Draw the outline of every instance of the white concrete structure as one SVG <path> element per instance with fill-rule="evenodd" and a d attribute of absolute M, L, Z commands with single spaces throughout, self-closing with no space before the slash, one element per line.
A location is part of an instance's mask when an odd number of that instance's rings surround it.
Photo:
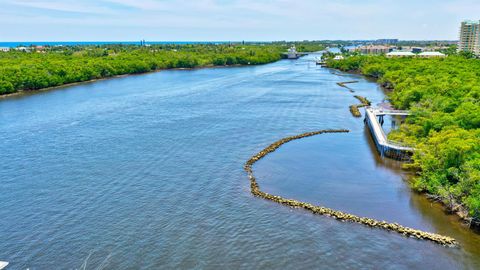
<path fill-rule="evenodd" d="M 6 52 L 10 51 L 10 48 L 8 47 L 0 47 L 0 52 Z"/>
<path fill-rule="evenodd" d="M 345 58 L 341 55 L 338 55 L 334 57 L 334 60 L 342 60 Z"/>
<path fill-rule="evenodd" d="M 8 266 L 9 263 L 8 262 L 0 261 L 0 270 L 1 270 Z"/>
<path fill-rule="evenodd" d="M 408 111 L 394 110 L 386 110 L 379 108 L 366 107 L 365 111 L 366 113 L 365 122 L 369 127 L 373 138 L 378 150 L 382 156 L 388 157 L 401 160 L 409 160 L 411 156 L 407 153 L 413 153 L 414 148 L 403 145 L 403 144 L 394 142 L 388 139 L 381 125 L 377 119 L 378 116 L 382 116 L 382 120 L 384 115 L 392 115 L 407 116 L 410 114 Z"/>
<path fill-rule="evenodd" d="M 412 57 L 417 56 L 414 53 L 410 52 L 399 51 L 395 51 L 393 52 L 388 53 L 387 52 L 386 57 L 390 58 L 397 57 Z"/>
<path fill-rule="evenodd" d="M 416 56 L 423 58 L 441 58 L 446 57 L 446 55 L 442 53 L 438 52 L 423 52 L 419 54 Z"/>

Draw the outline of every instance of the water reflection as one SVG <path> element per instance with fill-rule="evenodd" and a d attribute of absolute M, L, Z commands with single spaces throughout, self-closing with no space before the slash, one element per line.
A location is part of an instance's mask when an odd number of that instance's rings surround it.
<path fill-rule="evenodd" d="M 357 75 L 347 74 L 336 75 L 327 69 L 309 67 L 315 54 L 296 61 L 282 61 L 264 66 L 183 71 L 175 70 L 96 82 L 38 94 L 0 101 L 0 148 L 3 161 L 0 165 L 0 217 L 0 259 L 10 261 L 13 269 L 78 269 L 90 254 L 89 265 L 99 266 L 108 256 L 108 269 L 156 269 L 161 268 L 306 269 L 329 268 L 354 269 L 478 269 L 480 247 L 477 236 L 443 214 L 441 210 L 410 190 L 403 179 L 405 175 L 398 163 L 378 157 L 362 120 L 351 117 L 348 106 L 358 101 L 335 83 L 352 79 L 360 81 L 353 86 L 358 95 L 369 97 L 374 102 L 380 102 L 386 97 L 378 85 Z M 248 158 L 272 142 L 286 136 L 326 128 L 347 128 L 352 132 L 339 136 L 319 136 L 288 144 L 257 164 L 255 168 L 259 182 L 266 191 L 366 216 L 396 221 L 408 226 L 453 236 L 461 241 L 462 249 L 451 249 L 355 224 L 344 223 L 283 207 L 251 196 L 248 181 L 242 167 Z"/>

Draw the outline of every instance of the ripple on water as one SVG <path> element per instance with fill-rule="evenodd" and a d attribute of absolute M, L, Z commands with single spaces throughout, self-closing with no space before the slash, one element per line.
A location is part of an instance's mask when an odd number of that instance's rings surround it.
<path fill-rule="evenodd" d="M 352 131 L 341 144 L 331 139 L 314 139 L 280 149 L 276 156 L 261 162 L 256 169 L 265 188 L 300 199 L 367 214 L 392 217 L 397 213 L 408 213 L 404 221 L 440 233 L 445 232 L 443 216 L 435 214 L 434 219 L 402 183 L 401 173 L 381 164 L 370 147 L 361 119 L 352 119 L 347 107 L 356 99 L 335 83 L 350 78 L 361 81 L 353 86 L 357 95 L 366 96 L 376 104 L 385 97 L 375 84 L 355 75 L 337 75 L 311 65 L 312 56 L 297 61 L 284 61 L 256 67 L 209 69 L 189 71 L 169 71 L 102 81 L 0 102 L 0 150 L 3 160 L 0 166 L 1 201 L 0 214 L 0 259 L 10 261 L 12 269 L 32 269 L 79 268 L 87 258 L 92 268 L 103 263 L 110 269 L 143 268 L 293 268 L 297 269 L 330 268 L 356 269 L 361 268 L 397 269 L 430 268 L 440 269 L 473 268 L 479 265 L 478 252 L 480 245 L 472 234 L 463 237 L 462 249 L 447 249 L 389 233 L 285 208 L 250 196 L 248 181 L 242 169 L 244 161 L 275 140 L 306 131 L 330 128 L 346 128 Z M 370 207 L 383 198 L 385 203 L 384 209 Z M 295 162 L 297 157 L 311 159 L 304 163 Z M 345 194 L 337 193 L 344 182 Z M 457 237 L 456 230 L 444 234 Z M 360 175 L 356 183 L 351 173 Z M 355 168 L 363 168 L 364 172 L 357 174 Z M 375 194 L 383 191 L 384 197 Z"/>

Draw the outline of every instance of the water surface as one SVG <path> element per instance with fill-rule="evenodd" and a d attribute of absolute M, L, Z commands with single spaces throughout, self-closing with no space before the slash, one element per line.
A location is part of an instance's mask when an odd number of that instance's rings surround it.
<path fill-rule="evenodd" d="M 475 269 L 480 267 L 480 238 L 461 226 L 454 217 L 445 215 L 440 208 L 410 191 L 403 178 L 407 176 L 396 162 L 379 158 L 361 119 L 352 118 L 347 106 L 358 102 L 349 91 L 335 84 L 341 81 L 360 80 L 349 86 L 378 104 L 385 97 L 378 85 L 359 76 L 334 72 L 314 66 L 313 55 L 296 61 L 281 61 L 265 66 L 205 69 L 186 71 L 174 70 L 89 83 L 0 101 L 0 186 L 0 260 L 11 261 L 11 269 L 76 269 L 87 263 L 87 270 L 103 266 L 107 269 L 212 268 L 264 268 L 310 269 L 315 268 L 366 269 Z M 400 223 L 407 226 L 453 236 L 461 242 L 461 248 L 446 248 L 430 242 L 408 239 L 394 233 L 313 215 L 305 211 L 292 209 L 251 196 L 243 164 L 252 155 L 280 138 L 308 131 L 344 128 L 352 130 L 350 134 L 325 134 L 288 143 L 255 165 L 254 169 L 261 187 L 268 192 L 357 214 Z"/>

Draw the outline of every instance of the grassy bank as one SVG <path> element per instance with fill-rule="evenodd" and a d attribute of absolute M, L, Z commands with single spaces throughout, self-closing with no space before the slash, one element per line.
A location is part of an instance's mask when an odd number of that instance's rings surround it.
<path fill-rule="evenodd" d="M 417 150 L 413 157 L 413 163 L 406 166 L 418 172 L 413 184 L 415 189 L 429 193 L 433 197 L 443 202 L 452 211 L 458 212 L 465 208 L 470 221 L 478 222 L 480 218 L 480 60 L 466 58 L 459 56 L 451 56 L 444 59 L 426 59 L 412 58 L 388 59 L 382 56 L 353 56 L 341 61 L 329 61 L 328 66 L 345 71 L 354 71 L 376 78 L 384 87 L 394 90 L 389 93 L 389 97 L 395 108 L 411 110 L 413 114 L 407 120 L 398 130 L 388 135 L 391 139 L 415 145 Z"/>
<path fill-rule="evenodd" d="M 213 66 L 251 65 L 270 63 L 281 59 L 282 52 L 286 51 L 289 45 L 285 43 L 265 44 L 226 44 L 164 45 L 140 46 L 126 45 L 78 46 L 56 47 L 45 47 L 41 48 L 29 47 L 28 52 L 15 50 L 0 53 L 0 95 L 24 91 L 36 90 L 68 84 L 93 80 L 121 75 L 144 73 L 157 70 L 177 68 L 191 68 Z M 322 49 L 321 44 L 303 43 L 296 46 L 301 50 Z"/>

